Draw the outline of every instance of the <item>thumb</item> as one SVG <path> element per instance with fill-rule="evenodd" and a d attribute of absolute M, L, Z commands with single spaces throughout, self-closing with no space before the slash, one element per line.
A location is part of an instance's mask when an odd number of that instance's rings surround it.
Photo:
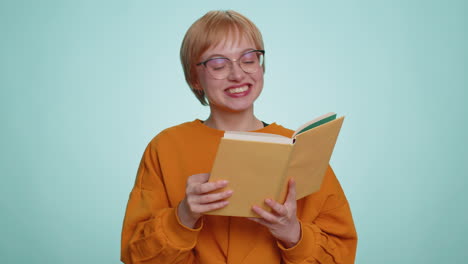
<path fill-rule="evenodd" d="M 296 183 L 294 179 L 292 178 L 291 178 L 288 183 L 288 193 L 286 201 L 286 203 L 296 203 Z"/>
<path fill-rule="evenodd" d="M 208 173 L 202 173 L 200 174 L 196 174 L 189 177 L 191 178 L 190 180 L 194 183 L 204 183 L 208 181 L 210 176 L 210 174 Z"/>

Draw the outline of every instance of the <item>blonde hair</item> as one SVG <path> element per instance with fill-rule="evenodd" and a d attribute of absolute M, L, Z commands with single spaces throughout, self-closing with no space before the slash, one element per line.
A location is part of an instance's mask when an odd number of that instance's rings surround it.
<path fill-rule="evenodd" d="M 199 63 L 201 56 L 206 50 L 218 44 L 224 40 L 229 33 L 236 33 L 245 36 L 255 44 L 255 48 L 263 51 L 264 47 L 262 36 L 257 27 L 247 18 L 239 13 L 231 10 L 225 11 L 210 11 L 193 23 L 186 33 L 181 46 L 180 53 L 180 57 L 186 81 L 193 92 L 202 105 L 208 105 L 204 92 L 199 83 L 196 70 L 196 64 Z M 263 63 L 263 70 L 265 70 L 265 63 Z"/>

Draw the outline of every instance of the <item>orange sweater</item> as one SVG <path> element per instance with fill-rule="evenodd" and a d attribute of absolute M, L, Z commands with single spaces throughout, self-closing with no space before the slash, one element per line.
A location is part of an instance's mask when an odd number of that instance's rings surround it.
<path fill-rule="evenodd" d="M 201 226 L 197 229 L 191 229 L 184 226 L 179 221 L 176 208 L 185 195 L 186 178 L 194 174 L 210 172 L 219 142 L 224 132 L 207 127 L 199 119 L 164 130 L 150 142 L 143 155 L 132 192 L 129 199 L 123 225 L 121 245 L 121 260 L 127 264 L 159 263 L 202 264 L 229 263 L 235 264 L 284 263 L 354 263 L 357 241 L 357 237 L 349 205 L 339 183 L 330 166 L 325 176 L 320 191 L 298 201 L 297 214 L 301 224 L 301 239 L 294 247 L 286 249 L 274 239 L 266 228 L 250 220 L 238 217 L 213 216 L 203 215 Z M 290 136 L 294 132 L 274 123 L 257 131 Z"/>

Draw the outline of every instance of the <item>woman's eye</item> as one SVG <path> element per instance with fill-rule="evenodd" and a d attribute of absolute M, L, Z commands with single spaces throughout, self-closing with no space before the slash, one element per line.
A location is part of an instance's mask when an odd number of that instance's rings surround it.
<path fill-rule="evenodd" d="M 222 70 L 226 65 L 226 61 L 223 59 L 214 59 L 210 61 L 209 62 L 207 66 L 213 70 Z"/>
<path fill-rule="evenodd" d="M 257 54 L 256 54 L 252 52 L 253 53 L 250 53 L 244 54 L 241 60 L 242 63 L 250 64 L 255 62 L 257 59 Z"/>
<path fill-rule="evenodd" d="M 212 67 L 213 71 L 214 69 L 215 71 L 224 69 L 225 66 L 218 66 L 216 67 Z"/>

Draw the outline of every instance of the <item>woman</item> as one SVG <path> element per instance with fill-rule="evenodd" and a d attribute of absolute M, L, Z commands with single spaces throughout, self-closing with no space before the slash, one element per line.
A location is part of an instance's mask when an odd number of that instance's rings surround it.
<path fill-rule="evenodd" d="M 350 210 L 345 196 L 331 168 L 327 170 L 320 191 L 297 201 L 295 199 L 295 184 L 290 180 L 287 198 L 283 204 L 268 199 L 264 202 L 273 209 L 268 213 L 255 205 L 252 209 L 260 218 L 247 218 L 203 215 L 203 213 L 227 206 L 229 202 L 229 197 L 236 194 L 229 190 L 215 194 L 211 192 L 230 185 L 225 181 L 207 182 L 219 142 L 225 130 L 244 131 L 253 131 L 291 136 L 292 131 L 274 123 L 269 125 L 259 120 L 254 114 L 254 102 L 262 91 L 264 67 L 263 61 L 264 49 L 261 34 L 252 22 L 240 14 L 233 11 L 211 11 L 194 23 L 186 34 L 181 47 L 181 59 L 187 82 L 201 103 L 210 107 L 210 116 L 205 121 L 197 120 L 166 129 L 156 136 L 149 144 L 144 153 L 127 207 L 122 234 L 121 260 L 125 263 L 256 263 L 354 263 L 357 238 Z"/>

